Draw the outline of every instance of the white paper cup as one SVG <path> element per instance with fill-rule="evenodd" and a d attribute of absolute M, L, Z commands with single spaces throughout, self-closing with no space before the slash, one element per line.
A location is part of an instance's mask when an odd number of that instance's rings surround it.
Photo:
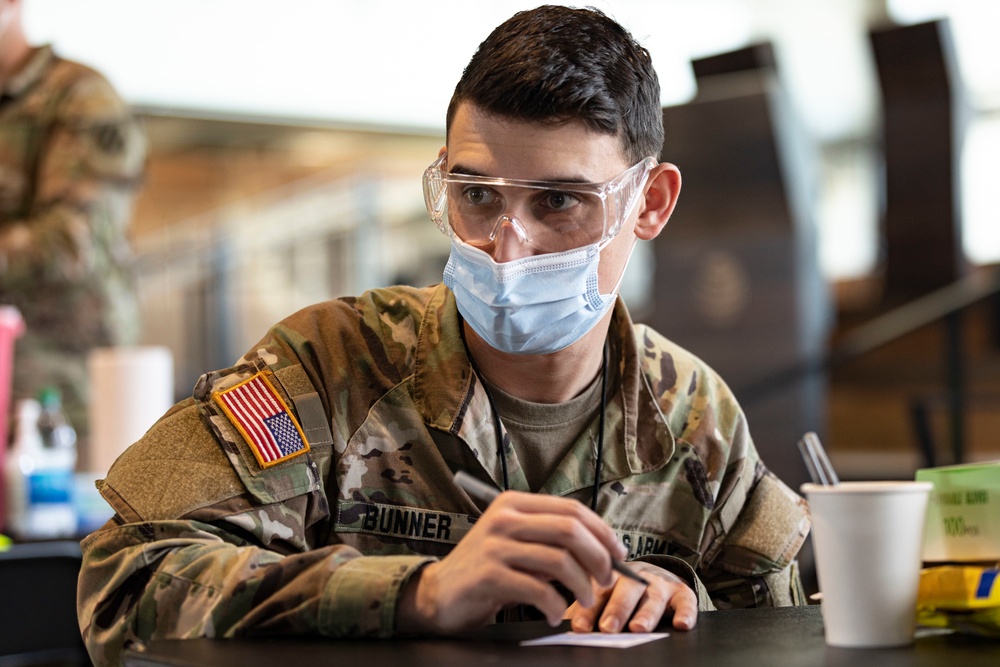
<path fill-rule="evenodd" d="M 932 484 L 928 482 L 883 481 L 879 482 L 844 482 L 835 486 L 805 484 L 800 488 L 809 501 L 813 523 L 812 534 L 822 606 L 826 644 L 839 647 L 882 647 L 907 645 L 913 641 L 917 595 L 921 565 L 921 552 L 926 508 Z"/>

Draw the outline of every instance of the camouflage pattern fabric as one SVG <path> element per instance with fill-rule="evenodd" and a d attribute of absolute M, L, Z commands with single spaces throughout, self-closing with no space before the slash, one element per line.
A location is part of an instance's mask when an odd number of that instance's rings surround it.
<path fill-rule="evenodd" d="M 129 266 L 132 258 L 125 238 L 132 198 L 144 165 L 145 141 L 134 117 L 104 77 L 85 66 L 59 58 L 47 46 L 36 48 L 23 70 L 6 82 L 0 94 L 0 303 L 13 304 L 22 312 L 28 331 L 16 344 L 14 398 L 35 397 L 40 389 L 51 384 L 61 389 L 64 409 L 77 430 L 86 435 L 86 352 L 96 346 L 134 343 L 138 336 L 138 319 Z"/>
<path fill-rule="evenodd" d="M 202 376 L 191 398 L 179 404 L 117 461 L 99 487 L 118 515 L 84 541 L 78 599 L 81 628 L 95 664 L 117 664 L 123 645 L 155 638 L 307 633 L 336 636 L 393 636 L 395 604 L 407 579 L 427 561 L 446 555 L 485 509 L 452 482 L 453 472 L 462 468 L 500 487 L 502 476 L 489 404 L 464 348 L 453 294 L 442 285 L 423 289 L 396 287 L 312 306 L 283 321 L 232 368 Z M 649 561 L 684 576 L 697 592 L 701 609 L 803 604 L 794 558 L 810 527 L 806 505 L 760 463 L 742 412 L 727 387 L 703 362 L 646 327 L 633 324 L 622 301 L 617 302 L 609 338 L 617 390 L 609 399 L 598 511 L 629 547 L 630 558 Z M 249 443 L 216 398 L 257 375 L 267 377 L 306 434 L 309 450 L 263 468 Z M 543 491 L 589 502 L 594 470 L 593 445 L 585 436 L 544 484 Z M 528 488 L 514 448 L 506 446 L 512 488 Z"/>

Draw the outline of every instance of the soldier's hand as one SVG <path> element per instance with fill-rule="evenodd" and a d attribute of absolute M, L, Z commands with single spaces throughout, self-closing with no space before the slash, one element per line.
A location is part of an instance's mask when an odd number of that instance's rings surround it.
<path fill-rule="evenodd" d="M 401 632 L 450 633 L 485 626 L 504 607 L 515 604 L 529 604 L 540 610 L 552 626 L 559 625 L 566 611 L 566 603 L 551 582 L 558 581 L 588 607 L 596 603 L 594 581 L 609 587 L 614 581 L 611 558 L 624 558 L 626 551 L 611 528 L 593 512 L 577 501 L 551 496 L 510 491 L 500 494 L 446 558 L 424 567 L 407 586 L 397 607 L 397 629 Z"/>
<path fill-rule="evenodd" d="M 602 586 L 595 583 L 594 604 L 589 604 L 580 597 L 567 611 L 566 618 L 570 619 L 572 630 L 579 632 L 621 632 L 626 628 L 632 632 L 652 632 L 668 609 L 673 611 L 672 625 L 676 630 L 691 630 L 696 624 L 698 609 L 696 595 L 683 579 L 666 570 L 647 563 L 636 561 L 625 564 L 650 582 L 648 587 L 615 573 L 615 581 L 609 586 Z"/>

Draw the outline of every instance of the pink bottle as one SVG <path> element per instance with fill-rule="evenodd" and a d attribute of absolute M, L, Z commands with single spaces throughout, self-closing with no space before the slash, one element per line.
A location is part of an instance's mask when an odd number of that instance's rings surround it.
<path fill-rule="evenodd" d="M 3 487 L 5 475 L 6 458 L 9 440 L 9 411 L 12 383 L 12 376 L 14 341 L 24 330 L 23 320 L 19 312 L 15 307 L 7 305 L 0 305 L 0 531 L 2 531 L 6 522 L 5 491 Z"/>

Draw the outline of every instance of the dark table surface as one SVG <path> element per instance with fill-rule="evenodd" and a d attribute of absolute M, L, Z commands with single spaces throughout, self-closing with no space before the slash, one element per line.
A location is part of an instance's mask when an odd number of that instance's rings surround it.
<path fill-rule="evenodd" d="M 534 622 L 499 625 L 460 638 L 400 640 L 262 639 L 220 640 L 159 640 L 129 651 L 124 659 L 127 667 L 199 665 L 247 667 L 308 664 L 369 665 L 381 667 L 484 667 L 513 664 L 523 667 L 570 665 L 580 667 L 659 665 L 681 666 L 692 665 L 748 667 L 763 665 L 837 667 L 841 665 L 890 667 L 914 665 L 968 667 L 1000 665 L 1000 641 L 953 634 L 920 632 L 912 647 L 876 649 L 846 649 L 825 646 L 822 621 L 819 606 L 795 608 L 741 610 L 702 613 L 693 632 L 671 632 L 668 638 L 626 649 L 594 648 L 562 646 L 540 647 L 520 647 L 518 641 L 556 632 L 543 623 Z"/>

